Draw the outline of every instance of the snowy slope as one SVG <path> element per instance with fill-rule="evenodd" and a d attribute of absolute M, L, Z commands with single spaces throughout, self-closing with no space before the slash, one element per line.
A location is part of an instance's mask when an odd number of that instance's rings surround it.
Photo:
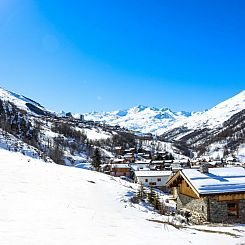
<path fill-rule="evenodd" d="M 152 107 L 142 106 L 144 105 L 140 105 L 126 110 L 120 110 L 111 112 L 97 113 L 99 112 L 87 113 L 84 115 L 86 120 L 90 120 L 99 121 L 105 122 L 111 125 L 119 125 L 128 129 L 138 131 L 145 133 L 157 133 L 160 129 L 164 129 L 172 124 L 176 121 L 180 121 L 190 116 L 192 114 L 188 112 L 173 112 L 167 108 L 159 109 Z"/>
<path fill-rule="evenodd" d="M 0 100 L 5 101 L 11 102 L 12 103 L 20 109 L 37 114 L 42 115 L 48 112 L 45 108 L 38 103 L 22 95 L 17 94 L 9 91 L 5 89 L 0 87 Z"/>
<path fill-rule="evenodd" d="M 10 134 L 0 129 L 0 149 L 3 149 L 16 152 L 21 152 L 22 154 L 30 157 L 39 159 L 40 157 L 40 151 L 39 151 L 33 147 L 25 143 L 21 140 Z M 51 159 L 47 159 L 50 161 L 51 161 Z"/>
<path fill-rule="evenodd" d="M 231 98 L 219 104 L 207 111 L 202 113 L 197 113 L 190 117 L 182 121 L 177 122 L 168 128 L 168 130 L 179 127 L 185 127 L 189 129 L 190 129 L 213 128 L 221 126 L 222 124 L 232 116 L 237 113 L 245 109 L 245 90 Z"/>
<path fill-rule="evenodd" d="M 241 244 L 244 240 L 245 228 L 241 226 L 231 227 L 216 227 L 207 229 L 228 231 L 241 237 L 237 238 L 222 234 L 201 232 L 188 229 L 179 230 L 159 223 L 147 221 L 147 219 L 164 220 L 164 216 L 160 216 L 138 205 L 133 206 L 126 200 L 134 190 L 125 181 L 120 181 L 106 175 L 86 170 L 45 163 L 40 160 L 31 159 L 18 153 L 13 153 L 0 149 L 0 194 L 1 198 L 0 207 L 0 245 L 7 245 L 17 244 L 22 245 L 41 245 L 45 244 L 60 245 L 77 245 L 84 244 L 88 245 L 105 244 L 138 244 L 142 245 L 151 243 L 166 244 L 223 244 Z"/>

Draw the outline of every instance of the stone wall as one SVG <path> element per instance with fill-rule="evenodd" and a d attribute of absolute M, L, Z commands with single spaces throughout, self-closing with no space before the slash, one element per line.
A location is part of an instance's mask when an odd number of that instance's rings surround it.
<path fill-rule="evenodd" d="M 209 221 L 215 223 L 241 223 L 245 224 L 245 200 L 243 200 L 237 201 L 239 206 L 239 217 L 229 217 L 227 211 L 227 201 L 217 201 L 215 197 L 209 196 L 203 198 L 197 199 L 184 195 L 178 192 L 177 199 L 177 210 L 185 209 L 189 210 L 192 214 L 193 217 L 197 217 L 197 213 L 202 218 L 198 220 Z"/>
<path fill-rule="evenodd" d="M 177 210 L 186 209 L 193 215 L 190 217 L 190 221 L 194 223 L 200 223 L 206 221 L 207 221 L 208 217 L 207 212 L 208 214 L 207 207 L 207 203 L 206 199 L 201 199 L 203 198 L 197 199 L 195 199 L 191 197 L 178 193 L 177 198 Z"/>
<path fill-rule="evenodd" d="M 211 197 L 209 199 L 210 211 L 209 218 L 210 222 L 227 223 L 245 223 L 245 200 L 241 200 L 237 201 L 239 206 L 239 210 L 238 211 L 239 217 L 229 217 L 227 211 L 227 203 L 230 203 L 226 201 L 216 201 L 215 198 Z"/>

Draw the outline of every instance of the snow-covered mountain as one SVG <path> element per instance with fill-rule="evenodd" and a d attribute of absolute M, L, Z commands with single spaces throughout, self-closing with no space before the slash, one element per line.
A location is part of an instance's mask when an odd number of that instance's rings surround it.
<path fill-rule="evenodd" d="M 38 103 L 22 95 L 17 94 L 0 87 L 0 100 L 3 101 L 7 101 L 14 104 L 18 108 L 30 113 L 33 113 L 37 115 L 44 115 L 50 113 L 50 112 L 41 105 Z"/>
<path fill-rule="evenodd" d="M 211 155 L 215 157 L 222 157 L 226 155 L 234 154 L 238 155 L 241 160 L 245 159 L 244 152 L 245 146 L 245 142 L 243 139 L 245 135 L 244 129 L 245 129 L 244 121 L 245 113 L 245 91 L 241 91 L 240 93 L 208 110 L 201 112 L 192 113 L 186 112 L 173 112 L 169 109 L 160 109 L 143 106 L 139 106 L 126 110 L 120 110 L 111 112 L 103 113 L 94 112 L 85 114 L 85 119 L 89 120 L 102 121 L 112 125 L 119 125 L 128 129 L 145 133 L 150 133 L 157 134 L 165 142 L 170 142 L 175 147 L 181 150 L 182 153 L 189 156 L 200 155 Z"/>
<path fill-rule="evenodd" d="M 214 128 L 217 127 L 221 126 L 224 122 L 230 118 L 235 114 L 245 109 L 245 90 L 231 98 L 225 101 L 220 103 L 211 109 L 201 113 L 196 113 L 190 117 L 184 120 L 176 122 L 167 129 L 171 130 L 178 127 L 184 127 L 190 129 Z"/>
<path fill-rule="evenodd" d="M 193 113 L 183 111 L 179 112 L 174 112 L 167 108 L 160 109 L 153 107 L 149 107 L 142 105 L 141 105 L 125 110 L 119 110 L 111 112 L 103 112 L 101 113 L 97 112 L 87 113 L 84 115 L 86 120 L 92 120 L 97 121 L 104 122 L 111 125 L 118 125 L 125 128 L 136 131 L 139 131 L 143 133 L 151 133 L 155 134 L 162 130 L 167 128 L 177 121 L 181 121 L 191 116 Z"/>
<path fill-rule="evenodd" d="M 173 142 L 183 148 L 190 149 L 200 155 L 205 155 L 217 157 L 222 157 L 229 154 L 234 154 L 244 161 L 245 159 L 244 151 L 245 147 L 245 90 L 235 96 L 221 103 L 207 111 L 202 113 L 196 114 L 186 119 L 172 125 L 163 133 L 162 138 L 165 141 Z"/>
<path fill-rule="evenodd" d="M 141 105 L 128 109 L 124 110 L 120 110 L 109 112 L 97 112 L 87 113 L 84 115 L 86 120 L 92 120 L 97 121 L 104 122 L 111 125 L 118 125 L 134 131 L 139 131 L 143 133 L 151 133 L 155 134 L 160 135 L 167 131 L 171 130 L 175 128 L 184 127 L 191 129 L 203 128 L 205 127 L 212 128 L 220 125 L 227 120 L 232 116 L 245 108 L 245 91 L 243 91 L 235 96 L 225 101 L 210 109 L 203 112 L 188 112 L 184 111 L 178 112 L 174 112 L 167 108 L 160 109 L 153 107 L 149 107 Z"/>

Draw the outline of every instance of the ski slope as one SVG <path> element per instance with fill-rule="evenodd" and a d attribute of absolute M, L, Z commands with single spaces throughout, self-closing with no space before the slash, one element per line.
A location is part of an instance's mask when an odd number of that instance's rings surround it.
<path fill-rule="evenodd" d="M 214 229 L 228 231 L 241 236 L 239 239 L 223 234 L 209 233 L 188 229 L 179 230 L 173 227 L 159 223 L 147 221 L 147 219 L 163 220 L 167 217 L 158 215 L 139 205 L 134 206 L 127 201 L 134 190 L 134 185 L 112 177 L 92 171 L 62 166 L 50 163 L 45 163 L 40 160 L 31 158 L 20 153 L 15 153 L 0 149 L 0 195 L 1 199 L 0 206 L 0 245 L 7 245 L 89 245 L 104 244 L 109 245 L 122 244 L 147 245 L 153 242 L 157 244 L 217 244 L 240 244 L 245 241 L 245 227 L 240 226 L 234 227 L 212 228 Z"/>

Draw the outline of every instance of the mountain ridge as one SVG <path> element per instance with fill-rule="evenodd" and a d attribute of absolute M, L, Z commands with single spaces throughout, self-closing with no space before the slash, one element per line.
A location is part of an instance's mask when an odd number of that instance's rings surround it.
<path fill-rule="evenodd" d="M 174 112 L 168 108 L 163 108 L 159 109 L 155 107 L 151 107 L 143 105 L 139 105 L 128 109 L 118 110 L 110 112 L 93 112 L 84 114 L 86 120 L 91 120 L 103 122 L 107 123 L 111 125 L 117 125 L 136 131 L 140 131 L 144 133 L 151 133 L 155 134 L 160 135 L 164 133 L 169 130 L 180 127 L 195 128 L 205 127 L 207 126 L 211 127 L 220 125 L 227 120 L 233 115 L 244 109 L 245 109 L 245 89 L 236 95 L 222 102 L 211 108 L 201 112 L 190 112 L 184 111 Z"/>
<path fill-rule="evenodd" d="M 86 113 L 84 115 L 86 120 L 91 120 L 103 122 L 107 123 L 111 125 L 118 125 L 122 127 L 128 128 L 129 130 L 140 131 L 143 133 L 155 133 L 160 128 L 165 128 L 173 124 L 177 120 L 181 120 L 193 114 L 193 112 L 184 112 L 186 111 L 174 112 L 168 108 L 163 108 L 159 109 L 155 107 L 150 107 L 143 105 L 139 105 L 134 107 L 126 109 L 121 110 L 117 110 L 110 112 L 101 112 L 103 113 L 98 112 Z"/>

